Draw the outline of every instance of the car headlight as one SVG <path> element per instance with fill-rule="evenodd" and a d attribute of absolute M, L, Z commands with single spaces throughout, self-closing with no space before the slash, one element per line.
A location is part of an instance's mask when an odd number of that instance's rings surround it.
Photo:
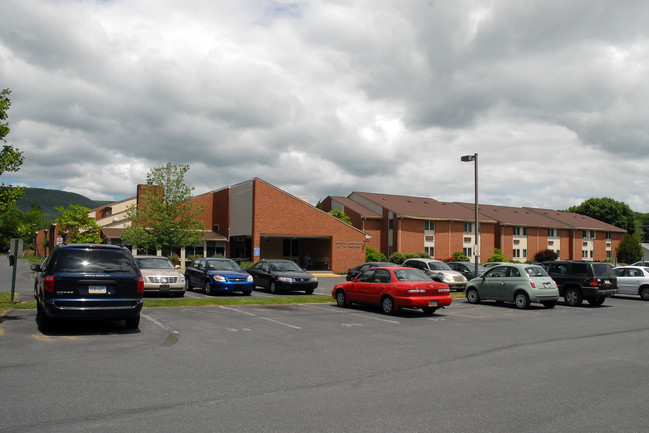
<path fill-rule="evenodd" d="M 184 275 L 180 274 L 182 275 L 179 275 L 178 279 L 179 283 L 184 283 L 185 281 Z"/>
<path fill-rule="evenodd" d="M 252 275 L 249 275 L 247 278 L 247 282 L 253 282 L 253 278 Z"/>
<path fill-rule="evenodd" d="M 225 283 L 226 281 L 225 277 L 218 275 L 214 275 L 216 276 L 213 276 L 214 281 L 217 282 Z"/>
<path fill-rule="evenodd" d="M 452 277 L 448 275 L 443 275 L 443 281 L 446 282 L 452 282 L 454 281 L 453 277 Z"/>
<path fill-rule="evenodd" d="M 284 282 L 287 283 L 292 283 L 293 281 L 293 279 L 288 277 L 278 277 L 278 281 Z"/>

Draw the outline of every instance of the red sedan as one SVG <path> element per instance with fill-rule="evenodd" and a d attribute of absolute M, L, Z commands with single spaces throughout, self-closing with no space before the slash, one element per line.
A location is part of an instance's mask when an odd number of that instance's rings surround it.
<path fill-rule="evenodd" d="M 451 304 L 452 300 L 448 284 L 435 282 L 419 269 L 400 267 L 377 267 L 366 270 L 353 280 L 340 283 L 333 288 L 332 295 L 338 306 L 343 307 L 356 303 L 380 305 L 385 314 L 394 314 L 402 308 L 420 308 L 428 315 L 432 314 L 438 309 Z"/>

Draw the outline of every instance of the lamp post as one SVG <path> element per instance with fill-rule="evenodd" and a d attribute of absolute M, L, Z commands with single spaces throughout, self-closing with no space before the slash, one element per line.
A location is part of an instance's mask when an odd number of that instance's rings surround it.
<path fill-rule="evenodd" d="M 462 162 L 474 162 L 474 193 L 475 201 L 474 206 L 475 210 L 474 233 L 474 239 L 475 243 L 473 252 L 475 259 L 474 277 L 478 277 L 478 269 L 479 247 L 478 220 L 478 155 L 476 152 L 475 154 L 462 156 L 461 159 Z"/>

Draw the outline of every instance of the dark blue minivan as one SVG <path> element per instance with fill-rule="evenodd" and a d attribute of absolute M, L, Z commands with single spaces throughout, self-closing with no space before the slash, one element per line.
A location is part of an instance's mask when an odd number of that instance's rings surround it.
<path fill-rule="evenodd" d="M 125 247 L 100 244 L 61 244 L 54 248 L 51 254 L 40 264 L 31 265 L 31 270 L 35 272 L 34 295 L 37 301 L 37 322 L 41 330 L 48 328 L 53 319 L 123 319 L 127 328 L 136 330 L 139 326 L 140 314 L 143 304 L 142 300 L 144 281 L 132 253 Z"/>

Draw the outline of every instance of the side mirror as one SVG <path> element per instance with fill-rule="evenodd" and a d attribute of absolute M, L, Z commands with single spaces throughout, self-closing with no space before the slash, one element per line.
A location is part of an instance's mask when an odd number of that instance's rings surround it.
<path fill-rule="evenodd" d="M 38 264 L 34 264 L 30 265 L 30 271 L 40 272 L 42 271 L 41 266 Z"/>

